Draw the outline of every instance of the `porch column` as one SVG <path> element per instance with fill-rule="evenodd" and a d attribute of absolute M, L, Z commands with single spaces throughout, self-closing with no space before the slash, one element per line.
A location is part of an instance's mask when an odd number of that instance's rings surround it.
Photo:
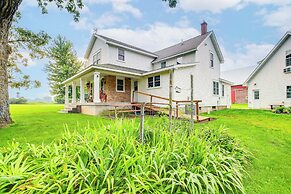
<path fill-rule="evenodd" d="M 94 88 L 93 93 L 94 91 L 93 98 L 94 98 L 93 101 L 95 103 L 99 103 L 100 101 L 100 89 L 99 85 L 100 81 L 100 73 L 98 72 L 94 72 Z"/>
<path fill-rule="evenodd" d="M 68 88 L 68 86 L 66 83 L 65 88 L 65 104 L 68 104 L 69 102 Z"/>
<path fill-rule="evenodd" d="M 76 86 L 74 82 L 72 82 L 72 103 L 75 104 L 76 102 Z"/>
<path fill-rule="evenodd" d="M 80 103 L 84 103 L 85 102 L 84 91 L 84 84 L 82 78 L 80 78 Z"/>

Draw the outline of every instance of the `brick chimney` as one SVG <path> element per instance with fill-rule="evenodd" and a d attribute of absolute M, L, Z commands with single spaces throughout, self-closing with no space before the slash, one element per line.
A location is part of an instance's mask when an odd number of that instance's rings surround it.
<path fill-rule="evenodd" d="M 203 35 L 207 33 L 207 22 L 203 21 L 203 23 L 201 25 L 201 35 Z"/>

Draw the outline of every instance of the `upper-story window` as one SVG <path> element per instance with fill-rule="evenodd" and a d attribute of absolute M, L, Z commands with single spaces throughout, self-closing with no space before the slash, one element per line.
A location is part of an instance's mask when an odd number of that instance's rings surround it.
<path fill-rule="evenodd" d="M 214 66 L 214 55 L 211 51 L 210 53 L 210 67 L 213 68 Z"/>
<path fill-rule="evenodd" d="M 125 50 L 120 48 L 118 48 L 118 60 L 123 61 L 125 61 Z"/>
<path fill-rule="evenodd" d="M 100 64 L 101 58 L 101 50 L 97 51 L 93 56 L 93 64 Z"/>
<path fill-rule="evenodd" d="M 219 82 L 215 81 L 213 81 L 213 94 L 215 95 L 219 95 Z"/>
<path fill-rule="evenodd" d="M 291 50 L 290 50 L 286 52 L 286 67 L 291 67 Z"/>
<path fill-rule="evenodd" d="M 162 61 L 164 62 L 161 62 L 161 68 L 165 68 L 166 66 L 166 61 Z"/>
<path fill-rule="evenodd" d="M 287 98 L 291 98 L 291 86 L 287 86 L 287 91 L 286 89 L 287 97 Z"/>
<path fill-rule="evenodd" d="M 182 64 L 183 62 L 183 57 L 178 57 L 177 60 L 177 64 Z"/>
<path fill-rule="evenodd" d="M 161 86 L 160 79 L 160 75 L 156 75 L 158 76 L 148 77 L 148 88 L 158 87 Z"/>

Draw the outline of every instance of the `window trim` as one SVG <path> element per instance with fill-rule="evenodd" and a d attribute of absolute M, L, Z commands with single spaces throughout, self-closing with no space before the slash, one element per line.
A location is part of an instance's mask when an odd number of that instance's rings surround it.
<path fill-rule="evenodd" d="M 95 64 L 94 57 L 95 56 L 96 56 L 96 60 L 97 58 L 96 63 L 97 64 L 101 64 L 97 62 L 99 61 L 100 62 L 101 60 L 101 49 L 97 50 L 93 55 L 93 60 L 92 58 L 93 64 Z M 100 55 L 100 57 L 98 61 L 97 55 L 98 56 L 99 53 Z"/>
<path fill-rule="evenodd" d="M 124 62 L 125 62 L 125 49 L 118 47 L 117 50 L 117 61 Z M 122 50 L 123 50 L 123 60 L 119 59 L 119 51 Z"/>
<path fill-rule="evenodd" d="M 291 50 L 287 50 L 289 51 L 286 51 L 285 58 L 285 66 L 288 67 L 286 68 L 291 67 Z"/>
<path fill-rule="evenodd" d="M 166 61 L 162 61 L 160 64 L 160 68 L 163 69 L 161 68 L 166 68 L 167 62 Z M 164 66 L 163 67 L 163 65 L 164 65 Z"/>
<path fill-rule="evenodd" d="M 260 100 L 260 90 L 256 89 L 254 90 L 253 91 L 253 99 L 256 100 Z M 258 92 L 258 98 L 256 98 L 256 92 Z"/>
<path fill-rule="evenodd" d="M 291 99 L 291 84 L 290 86 L 286 86 L 286 97 L 287 99 Z M 289 97 L 287 96 L 290 95 Z M 289 89 L 288 90 L 288 88 L 289 88 Z"/>
<path fill-rule="evenodd" d="M 116 88 L 116 92 L 125 92 L 125 78 L 123 77 L 116 77 Z M 122 90 L 118 90 L 118 81 L 117 80 L 122 80 L 123 82 L 123 90 L 121 91 Z"/>
<path fill-rule="evenodd" d="M 161 75 L 157 75 L 153 76 L 147 77 L 147 89 L 160 88 L 161 86 Z M 149 86 L 149 79 L 152 78 L 153 82 L 152 81 L 153 84 L 152 85 L 154 86 L 150 87 Z M 156 77 L 159 77 L 159 86 L 156 86 Z"/>
<path fill-rule="evenodd" d="M 209 51 L 209 64 L 210 62 L 209 66 L 210 68 L 214 68 L 214 53 L 211 51 Z M 212 60 L 211 58 L 212 55 Z"/>
<path fill-rule="evenodd" d="M 217 81 L 213 80 L 212 85 L 213 86 L 212 89 L 212 94 L 216 96 L 220 95 L 219 94 L 219 81 Z M 215 84 L 217 83 L 217 85 L 215 88 Z"/>

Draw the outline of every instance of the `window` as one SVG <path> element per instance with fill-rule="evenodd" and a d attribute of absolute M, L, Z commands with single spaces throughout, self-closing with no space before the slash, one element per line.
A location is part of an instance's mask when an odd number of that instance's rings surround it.
<path fill-rule="evenodd" d="M 260 98 L 259 90 L 254 90 L 254 99 L 257 100 Z"/>
<path fill-rule="evenodd" d="M 215 95 L 219 95 L 219 82 L 215 81 L 213 81 L 213 94 Z"/>
<path fill-rule="evenodd" d="M 289 51 L 287 51 L 286 54 L 286 67 L 291 67 L 291 50 Z"/>
<path fill-rule="evenodd" d="M 213 68 L 214 66 L 214 57 L 213 53 L 210 52 L 210 67 Z"/>
<path fill-rule="evenodd" d="M 116 78 L 116 91 L 118 92 L 122 92 L 126 91 L 124 90 L 125 86 L 125 84 L 124 86 L 125 82 L 124 78 Z"/>
<path fill-rule="evenodd" d="M 183 62 L 183 57 L 178 57 L 177 60 L 177 64 L 182 64 Z"/>
<path fill-rule="evenodd" d="M 118 48 L 118 60 L 123 61 L 125 61 L 125 50 L 120 48 Z"/>
<path fill-rule="evenodd" d="M 222 83 L 222 96 L 225 96 L 225 87 Z"/>
<path fill-rule="evenodd" d="M 166 66 L 166 61 L 162 62 L 161 63 L 161 68 L 165 68 Z"/>
<path fill-rule="evenodd" d="M 160 79 L 160 75 L 152 77 L 148 77 L 148 88 L 158 87 L 161 86 Z"/>
<path fill-rule="evenodd" d="M 100 64 L 101 58 L 101 51 L 100 50 L 96 52 L 93 56 L 93 64 Z"/>
<path fill-rule="evenodd" d="M 287 86 L 287 91 L 286 89 L 287 94 L 287 98 L 291 98 L 291 86 Z"/>

